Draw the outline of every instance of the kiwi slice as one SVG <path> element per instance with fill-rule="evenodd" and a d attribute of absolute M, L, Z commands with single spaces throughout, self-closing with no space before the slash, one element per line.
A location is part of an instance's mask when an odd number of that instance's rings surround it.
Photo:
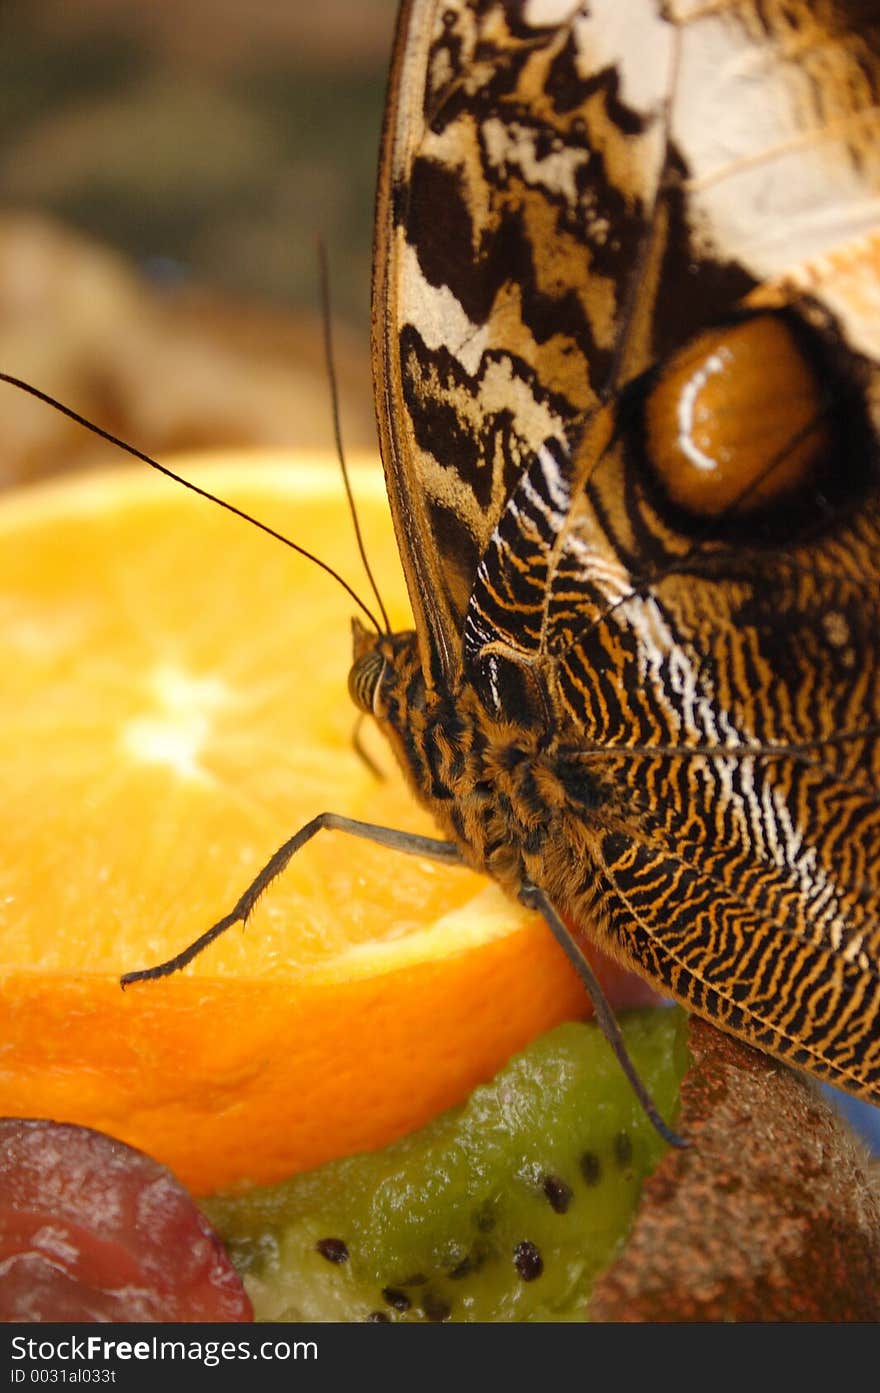
<path fill-rule="evenodd" d="M 203 1208 L 226 1242 L 260 1319 L 275 1321 L 582 1321 L 593 1281 L 609 1264 L 628 1232 L 643 1180 L 666 1148 L 642 1112 L 599 1030 L 592 1024 L 568 1023 L 546 1034 L 510 1062 L 491 1083 L 477 1088 L 467 1103 L 381 1151 L 333 1162 L 281 1184 L 203 1201 Z M 628 1049 L 663 1115 L 674 1122 L 680 1081 L 687 1063 L 682 1013 L 674 1008 L 632 1012 L 621 1018 Z"/>

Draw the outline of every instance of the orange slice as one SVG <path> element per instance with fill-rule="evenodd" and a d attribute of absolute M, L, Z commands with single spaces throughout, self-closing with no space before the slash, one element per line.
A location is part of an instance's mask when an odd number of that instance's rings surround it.
<path fill-rule="evenodd" d="M 365 728 L 364 741 L 387 776 L 380 782 L 352 747 L 355 714 L 346 693 L 352 602 L 328 577 L 264 535 L 147 471 L 127 469 L 17 493 L 0 505 L 0 641 L 4 678 L 0 700 L 0 1042 L 0 1112 L 84 1123 L 135 1144 L 170 1165 L 195 1192 L 273 1179 L 355 1150 L 379 1147 L 462 1098 L 540 1030 L 585 1010 L 581 988 L 544 926 L 477 875 L 424 862 L 331 831 L 318 834 L 265 896 L 245 931 L 235 927 L 178 976 L 120 990 L 118 976 L 174 954 L 229 909 L 274 849 L 317 812 L 331 810 L 414 832 L 435 830 L 407 792 L 379 733 Z M 177 462 L 183 472 L 317 552 L 364 591 L 338 473 L 319 460 L 259 457 L 212 466 Z M 354 469 L 367 546 L 394 623 L 407 624 L 405 595 L 378 465 Z"/>

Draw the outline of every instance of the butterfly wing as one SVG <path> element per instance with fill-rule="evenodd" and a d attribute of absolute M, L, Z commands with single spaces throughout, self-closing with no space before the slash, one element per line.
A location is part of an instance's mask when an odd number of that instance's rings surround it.
<path fill-rule="evenodd" d="M 377 413 L 389 495 L 427 675 L 449 684 L 458 670 L 463 621 L 480 558 L 521 472 L 543 441 L 574 429 L 603 393 L 627 380 L 757 285 L 877 222 L 877 0 L 816 9 L 807 3 L 771 8 L 751 4 L 600 0 L 410 0 L 402 6 L 391 76 L 376 212 L 373 351 Z"/>
<path fill-rule="evenodd" d="M 553 716 L 555 752 L 601 792 L 601 816 L 583 816 L 585 858 L 542 848 L 543 885 L 559 907 L 599 923 L 618 952 L 695 1009 L 765 1048 L 856 1090 L 877 1091 L 880 1076 L 877 581 L 880 512 L 876 486 L 880 348 L 877 229 L 880 218 L 880 37 L 876 2 L 832 7 L 630 1 L 433 4 L 416 0 L 403 10 L 379 201 L 375 336 L 377 392 L 386 473 L 427 675 L 451 692 L 463 681 L 478 691 L 489 716 L 509 717 L 522 686 L 510 674 L 537 675 Z M 834 380 L 822 479 L 807 477 L 792 508 L 778 498 L 752 540 L 747 524 L 663 507 L 645 455 L 647 368 L 742 303 L 786 313 L 823 347 L 804 350 L 819 398 L 827 365 Z"/>
<path fill-rule="evenodd" d="M 671 520 L 632 456 L 617 414 L 603 449 L 589 436 L 579 459 L 552 442 L 541 449 L 514 491 L 481 561 L 465 624 L 465 672 L 492 716 L 501 719 L 511 710 L 510 668 L 538 673 L 555 715 L 553 761 L 589 789 L 579 841 L 552 828 L 532 875 L 576 921 L 598 927 L 611 951 L 701 1014 L 773 1053 L 853 1090 L 880 1097 L 880 658 L 876 641 L 880 576 L 880 496 L 876 451 L 869 472 L 842 455 L 834 460 L 857 493 L 816 523 L 814 509 L 787 508 L 764 545 L 725 541 L 723 522 L 707 538 L 703 519 L 693 532 L 674 509 Z"/>
<path fill-rule="evenodd" d="M 413 0 L 403 7 L 393 66 L 377 207 L 374 296 L 374 373 L 382 449 L 391 503 L 427 672 L 448 683 L 458 669 L 462 625 L 478 562 L 524 464 L 546 437 L 559 436 L 592 405 L 612 371 L 618 322 L 655 197 L 664 151 L 661 110 L 670 45 L 635 107 L 620 107 L 616 78 L 599 51 L 584 65 L 581 50 L 594 41 L 585 7 L 551 5 L 558 17 L 542 21 L 542 5 L 468 4 Z"/>
<path fill-rule="evenodd" d="M 628 598 L 560 654 L 559 675 L 576 727 L 598 729 L 604 777 L 616 786 L 618 822 L 600 838 L 596 913 L 619 951 L 697 1012 L 764 1048 L 845 1087 L 880 1099 L 880 674 L 877 647 L 879 508 L 876 487 L 854 516 L 808 544 L 775 547 L 765 555 L 715 554 L 702 574 L 692 552 L 684 572 L 669 572 L 656 583 L 637 579 Z M 595 677 L 598 652 L 611 646 L 624 653 L 630 679 L 615 685 L 615 736 L 609 739 L 607 702 Z M 632 753 L 614 755 L 628 741 Z"/>

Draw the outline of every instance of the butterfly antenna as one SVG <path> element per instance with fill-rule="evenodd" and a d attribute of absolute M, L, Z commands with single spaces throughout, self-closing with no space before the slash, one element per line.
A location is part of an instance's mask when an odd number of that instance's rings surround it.
<path fill-rule="evenodd" d="M 365 572 L 383 618 L 386 634 L 391 632 L 390 621 L 368 559 L 353 495 L 341 437 L 338 391 L 332 338 L 328 259 L 324 241 L 319 239 L 318 250 L 325 356 L 331 399 L 331 410 L 336 451 L 341 471 L 358 548 Z"/>
<path fill-rule="evenodd" d="M 263 522 L 226 500 L 197 485 L 174 471 L 31 384 L 7 373 L 0 371 L 0 381 L 24 392 L 52 408 L 84 428 L 196 494 L 242 519 L 288 547 L 326 572 L 343 588 L 366 616 L 379 634 L 383 632 L 375 616 L 344 578 L 327 563 Z"/>

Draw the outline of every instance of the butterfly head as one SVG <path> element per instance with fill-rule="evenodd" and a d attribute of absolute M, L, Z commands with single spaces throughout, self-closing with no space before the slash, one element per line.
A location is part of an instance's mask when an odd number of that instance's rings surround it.
<path fill-rule="evenodd" d="M 393 634 L 377 634 L 368 629 L 356 618 L 352 620 L 353 660 L 348 679 L 349 693 L 358 709 L 381 720 L 388 718 L 388 706 L 392 691 L 402 685 L 412 695 L 414 683 L 423 690 L 424 686 L 419 661 L 415 634 L 409 631 Z"/>

